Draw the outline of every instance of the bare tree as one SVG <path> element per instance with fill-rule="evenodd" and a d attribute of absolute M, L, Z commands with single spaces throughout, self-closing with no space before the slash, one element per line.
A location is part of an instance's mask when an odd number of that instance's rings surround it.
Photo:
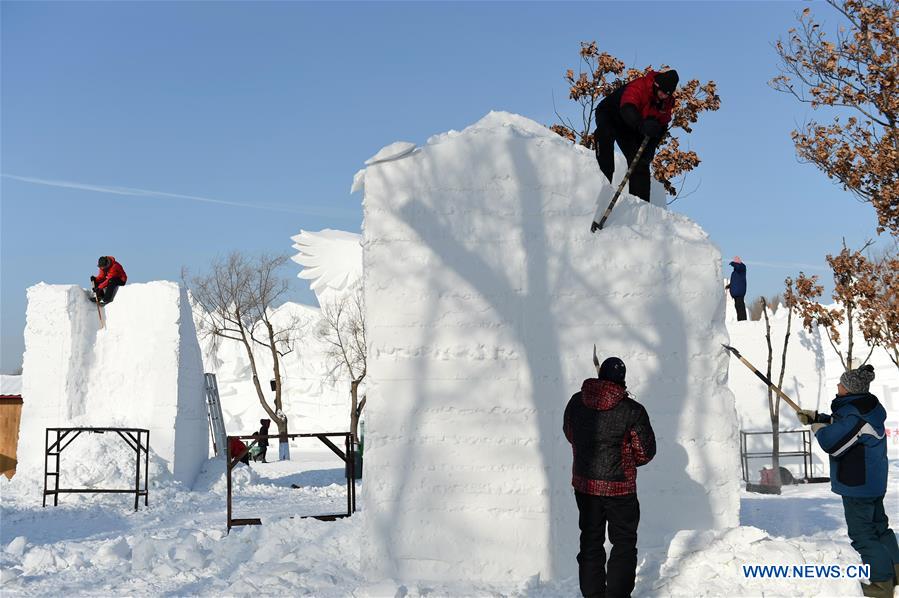
<path fill-rule="evenodd" d="M 335 381 L 345 375 L 349 377 L 351 405 L 350 414 L 350 430 L 354 438 L 358 438 L 358 427 L 359 419 L 366 402 L 366 397 L 358 398 L 359 388 L 367 373 L 367 353 L 364 297 L 362 288 L 359 284 L 351 292 L 340 297 L 322 307 L 322 319 L 318 334 L 326 346 L 326 356 L 331 379 Z"/>
<path fill-rule="evenodd" d="M 768 392 L 769 416 L 772 430 L 772 468 L 774 472 L 775 484 L 779 487 L 781 483 L 780 471 L 779 418 L 781 399 L 769 385 Z M 788 310 L 786 327 L 781 355 L 780 371 L 776 387 L 782 389 L 785 375 L 788 345 L 791 332 L 792 313 L 796 303 L 792 279 L 788 277 L 785 281 L 785 292 L 783 298 L 783 304 Z M 761 304 L 761 314 L 764 318 L 766 329 L 767 355 L 767 366 L 766 375 L 770 381 L 772 375 L 773 351 L 768 304 L 763 295 L 759 300 Z M 780 299 L 779 294 L 775 298 Z"/>
<path fill-rule="evenodd" d="M 252 379 L 260 405 L 276 425 L 280 438 L 282 459 L 290 457 L 287 447 L 287 418 L 283 411 L 282 358 L 293 351 L 297 340 L 302 336 L 303 324 L 298 318 L 275 318 L 276 308 L 283 300 L 289 289 L 289 281 L 276 273 L 289 257 L 282 255 L 275 256 L 265 255 L 251 258 L 235 251 L 225 259 L 215 259 L 207 274 L 191 278 L 189 283 L 192 296 L 201 309 L 199 331 L 201 335 L 236 341 L 244 347 L 252 372 Z M 274 400 L 270 404 L 260 382 L 260 364 L 254 349 L 268 353 L 271 359 L 274 384 Z"/>

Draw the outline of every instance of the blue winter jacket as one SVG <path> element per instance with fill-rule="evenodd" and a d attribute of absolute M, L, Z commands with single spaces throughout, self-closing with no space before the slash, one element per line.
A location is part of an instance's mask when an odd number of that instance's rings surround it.
<path fill-rule="evenodd" d="M 731 275 L 729 289 L 731 297 L 744 297 L 747 289 L 746 272 L 746 267 L 744 263 L 730 262 L 730 265 L 734 268 Z"/>
<path fill-rule="evenodd" d="M 887 448 L 885 430 L 886 411 L 875 396 L 869 393 L 838 396 L 832 402 L 831 423 L 819 429 L 815 436 L 822 449 L 830 455 L 830 474 L 832 491 L 840 495 L 850 497 L 877 497 L 885 495 L 887 484 Z M 825 422 L 828 416 L 818 416 Z"/>

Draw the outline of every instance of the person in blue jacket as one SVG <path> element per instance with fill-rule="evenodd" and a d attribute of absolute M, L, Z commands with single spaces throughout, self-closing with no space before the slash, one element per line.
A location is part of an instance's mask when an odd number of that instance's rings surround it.
<path fill-rule="evenodd" d="M 725 289 L 729 289 L 731 296 L 734 300 L 738 321 L 743 321 L 747 319 L 745 303 L 744 299 L 747 291 L 746 267 L 739 256 L 735 256 L 730 263 L 733 269 L 729 283 Z"/>
<path fill-rule="evenodd" d="M 873 365 L 864 365 L 857 369 L 849 370 L 841 374 L 837 395 L 831 404 L 832 415 L 827 415 L 811 410 L 802 410 L 796 415 L 803 424 L 810 425 L 821 448 L 829 454 L 831 486 L 833 492 L 842 496 L 846 522 L 852 546 L 860 555 L 864 563 L 870 566 L 870 584 L 862 584 L 864 596 L 892 597 L 899 572 L 899 546 L 884 509 L 883 502 L 887 487 L 888 462 L 885 428 L 886 411 L 877 398 L 869 392 L 869 385 L 875 376 Z"/>

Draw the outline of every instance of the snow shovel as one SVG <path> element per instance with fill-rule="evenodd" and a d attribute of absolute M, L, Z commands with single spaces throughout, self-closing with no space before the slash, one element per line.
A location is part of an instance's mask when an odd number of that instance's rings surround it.
<path fill-rule="evenodd" d="M 747 367 L 772 390 L 792 408 L 798 413 L 801 409 L 798 404 L 797 404 L 768 378 L 752 365 L 748 360 L 744 358 L 736 348 L 722 343 L 722 346 L 727 350 L 732 353 Z"/>
<path fill-rule="evenodd" d="M 634 157 L 630 164 L 628 169 L 600 220 L 598 223 L 594 221 L 591 226 L 591 233 L 595 233 L 597 230 L 601 230 L 615 205 L 618 199 L 634 170 L 636 165 L 649 143 L 649 137 L 645 136 Z"/>
<path fill-rule="evenodd" d="M 95 285 L 93 288 L 94 297 L 97 308 L 99 321 L 99 328 L 104 329 L 105 327 L 101 309 L 100 300 L 98 289 Z"/>

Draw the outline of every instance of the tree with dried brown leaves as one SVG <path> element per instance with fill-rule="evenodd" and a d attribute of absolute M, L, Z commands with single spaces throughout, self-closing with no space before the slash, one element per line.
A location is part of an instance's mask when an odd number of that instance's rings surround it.
<path fill-rule="evenodd" d="M 651 65 L 642 69 L 626 68 L 623 62 L 607 53 L 599 51 L 596 42 L 582 42 L 580 51 L 581 67 L 576 76 L 573 69 L 567 69 L 564 79 L 569 85 L 569 97 L 581 107 L 581 124 L 577 125 L 555 112 L 562 124 L 553 124 L 550 129 L 569 140 L 589 148 L 594 146 L 593 132 L 594 128 L 593 120 L 596 107 L 606 97 L 622 86 L 654 69 Z M 679 128 L 689 134 L 702 112 L 719 110 L 720 101 L 714 80 L 702 84 L 694 78 L 679 87 L 674 94 L 675 103 L 670 124 L 671 129 Z M 678 190 L 673 181 L 696 168 L 701 162 L 696 152 L 680 149 L 680 140 L 669 131 L 659 145 L 652 163 L 653 177 L 662 184 L 670 195 L 677 195 Z"/>
<path fill-rule="evenodd" d="M 878 346 L 884 349 L 896 367 L 899 368 L 899 254 L 886 254 L 872 264 L 873 277 L 871 281 L 872 292 L 859 300 L 859 326 L 865 340 L 872 346 Z"/>
<path fill-rule="evenodd" d="M 198 332 L 202 335 L 236 341 L 242 345 L 248 358 L 252 374 L 252 379 L 260 405 L 277 427 L 282 444 L 286 445 L 287 420 L 283 410 L 282 379 L 282 358 L 294 350 L 297 342 L 303 335 L 306 323 L 294 318 L 275 318 L 276 309 L 290 288 L 288 280 L 279 276 L 277 272 L 289 257 L 264 255 L 251 258 L 234 251 L 225 259 L 215 259 L 207 274 L 191 278 L 189 284 L 192 297 L 200 308 Z M 272 378 L 275 382 L 274 401 L 269 404 L 260 382 L 260 364 L 254 351 L 257 346 L 269 354 L 272 364 Z"/>
<path fill-rule="evenodd" d="M 834 287 L 832 298 L 837 305 L 834 309 L 825 307 L 818 302 L 823 293 L 823 286 L 819 284 L 817 275 L 807 277 L 801 271 L 796 281 L 795 299 L 799 315 L 803 318 L 803 326 L 811 332 L 815 325 L 824 330 L 832 347 L 839 357 L 845 370 L 860 366 L 867 362 L 873 350 L 873 345 L 864 360 L 858 364 L 853 363 L 854 340 L 855 328 L 858 323 L 862 306 L 870 303 L 875 294 L 873 266 L 862 252 L 870 246 L 870 240 L 859 250 L 853 251 L 847 247 L 844 239 L 842 251 L 837 256 L 827 255 L 826 259 L 833 273 Z M 845 321 L 847 329 L 846 352 L 842 351 L 838 345 L 841 340 L 839 328 Z"/>
<path fill-rule="evenodd" d="M 827 0 L 846 20 L 831 40 L 812 16 L 810 8 L 805 8 L 799 16 L 799 27 L 790 29 L 787 40 L 778 40 L 775 46 L 781 61 L 780 74 L 771 81 L 772 88 L 792 95 L 815 110 L 828 109 L 835 114 L 828 125 L 811 120 L 800 130 L 793 130 L 792 136 L 799 158 L 813 164 L 861 200 L 873 204 L 878 220 L 878 233 L 887 230 L 894 236 L 899 235 L 899 93 L 899 4 L 894 0 Z"/>
<path fill-rule="evenodd" d="M 365 311 L 363 291 L 361 285 L 353 289 L 351 293 L 340 297 L 322 307 L 322 320 L 318 333 L 319 338 L 325 343 L 329 375 L 334 381 L 346 374 L 350 380 L 350 429 L 354 439 L 358 439 L 358 423 L 366 401 L 366 397 L 358 398 L 359 388 L 367 374 L 367 351 Z"/>

